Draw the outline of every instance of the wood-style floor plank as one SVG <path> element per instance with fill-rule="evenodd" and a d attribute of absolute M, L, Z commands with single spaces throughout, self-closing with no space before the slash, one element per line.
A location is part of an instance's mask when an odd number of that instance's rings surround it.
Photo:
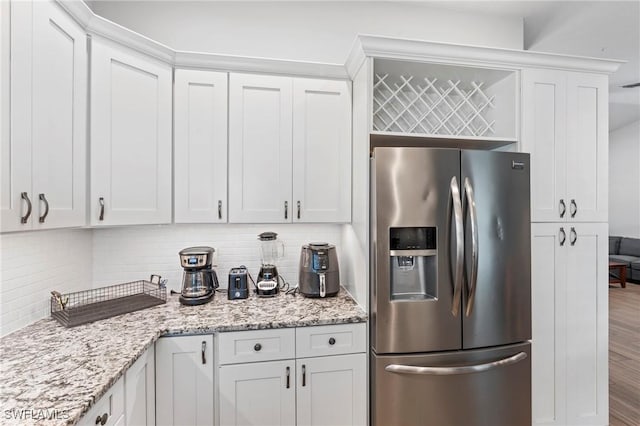
<path fill-rule="evenodd" d="M 624 290 L 617 285 L 609 287 L 609 370 L 610 400 L 610 426 L 640 426 L 640 286 L 629 282 Z"/>

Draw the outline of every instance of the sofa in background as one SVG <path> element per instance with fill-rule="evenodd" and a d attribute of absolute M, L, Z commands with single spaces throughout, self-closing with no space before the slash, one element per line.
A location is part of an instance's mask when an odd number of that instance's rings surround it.
<path fill-rule="evenodd" d="M 609 236 L 609 261 L 613 261 L 627 264 L 627 274 L 626 272 L 627 281 L 631 280 L 640 283 L 640 239 L 614 236 Z"/>

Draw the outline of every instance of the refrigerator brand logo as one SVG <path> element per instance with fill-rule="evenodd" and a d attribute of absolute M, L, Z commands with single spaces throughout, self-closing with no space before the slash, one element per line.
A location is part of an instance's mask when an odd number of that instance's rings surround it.
<path fill-rule="evenodd" d="M 512 169 L 519 170 L 524 170 L 525 166 L 524 162 L 512 161 Z"/>
<path fill-rule="evenodd" d="M 67 410 L 49 409 L 50 408 L 41 409 L 37 408 L 33 409 L 17 409 L 4 410 L 4 419 L 7 420 L 68 420 L 70 416 Z"/>

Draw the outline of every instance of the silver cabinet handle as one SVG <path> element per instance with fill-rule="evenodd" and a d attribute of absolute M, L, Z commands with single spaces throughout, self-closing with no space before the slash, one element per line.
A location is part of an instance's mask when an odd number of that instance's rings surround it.
<path fill-rule="evenodd" d="M 570 243 L 572 247 L 573 246 L 576 244 L 577 238 L 577 233 L 574 227 L 571 227 L 570 233 L 571 237 Z"/>
<path fill-rule="evenodd" d="M 45 204 L 45 210 L 44 214 L 39 217 L 39 223 L 44 223 L 47 216 L 49 212 L 49 204 L 46 198 L 44 193 L 40 193 L 39 196 L 39 200 L 43 201 Z"/>
<path fill-rule="evenodd" d="M 463 265 L 464 247 L 463 220 L 462 206 L 459 187 L 458 185 L 456 176 L 452 176 L 450 185 L 453 208 L 455 220 L 456 231 L 455 235 L 456 243 L 456 259 L 454 277 L 454 291 L 452 307 L 451 311 L 454 317 L 457 316 L 460 308 L 462 288 Z"/>
<path fill-rule="evenodd" d="M 99 199 L 100 208 L 99 221 L 103 221 L 104 220 L 104 216 L 105 206 L 104 199 L 105 198 L 101 197 Z"/>
<path fill-rule="evenodd" d="M 297 204 L 297 219 L 300 219 L 301 217 L 301 203 L 298 199 Z"/>
<path fill-rule="evenodd" d="M 563 227 L 561 227 L 559 232 L 560 236 L 560 241 L 559 239 L 560 246 L 563 246 L 565 244 L 566 240 L 566 233 Z"/>
<path fill-rule="evenodd" d="M 565 216 L 566 210 L 566 205 L 564 201 L 564 199 L 561 199 L 559 204 L 561 208 L 560 213 L 560 218 L 562 218 Z"/>
<path fill-rule="evenodd" d="M 302 368 L 302 386 L 305 387 L 306 385 L 306 367 L 303 363 Z"/>
<path fill-rule="evenodd" d="M 289 389 L 290 387 L 290 368 L 288 365 L 286 368 L 286 388 Z"/>
<path fill-rule="evenodd" d="M 478 261 L 479 256 L 478 247 L 478 225 L 476 208 L 475 204 L 473 188 L 468 178 L 465 178 L 465 191 L 471 222 L 472 244 L 472 262 L 469 283 L 469 294 L 466 312 L 467 317 L 471 315 L 475 296 L 477 283 Z"/>
<path fill-rule="evenodd" d="M 205 354 L 206 348 L 206 341 L 202 341 L 201 352 L 202 364 L 206 364 L 206 352 Z"/>
<path fill-rule="evenodd" d="M 222 201 L 220 200 L 218 200 L 218 217 L 220 221 L 222 218 Z"/>
<path fill-rule="evenodd" d="M 284 204 L 284 218 L 287 219 L 288 219 L 288 201 L 285 201 Z"/>
<path fill-rule="evenodd" d="M 26 224 L 32 212 L 32 205 L 27 193 L 28 192 L 23 192 L 21 193 L 21 197 L 27 204 L 27 211 L 25 215 L 21 217 L 21 222 L 22 224 Z"/>
<path fill-rule="evenodd" d="M 385 371 L 401 374 L 437 375 L 452 375 L 478 373 L 490 370 L 496 368 L 511 365 L 521 361 L 527 358 L 527 354 L 524 352 L 520 352 L 512 356 L 492 362 L 467 366 L 455 367 L 424 367 L 404 365 L 392 364 L 385 367 Z"/>
<path fill-rule="evenodd" d="M 576 216 L 578 208 L 577 209 L 577 204 L 575 200 L 576 199 L 571 199 L 570 203 L 570 207 L 571 213 L 570 211 L 571 218 L 574 218 Z"/>

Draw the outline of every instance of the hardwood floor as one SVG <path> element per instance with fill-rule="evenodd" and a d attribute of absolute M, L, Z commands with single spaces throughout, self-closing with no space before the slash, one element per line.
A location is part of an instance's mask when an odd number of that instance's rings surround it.
<path fill-rule="evenodd" d="M 629 282 L 624 290 L 617 284 L 609 287 L 609 331 L 610 335 L 609 348 L 610 426 L 640 426 L 640 285 Z"/>

